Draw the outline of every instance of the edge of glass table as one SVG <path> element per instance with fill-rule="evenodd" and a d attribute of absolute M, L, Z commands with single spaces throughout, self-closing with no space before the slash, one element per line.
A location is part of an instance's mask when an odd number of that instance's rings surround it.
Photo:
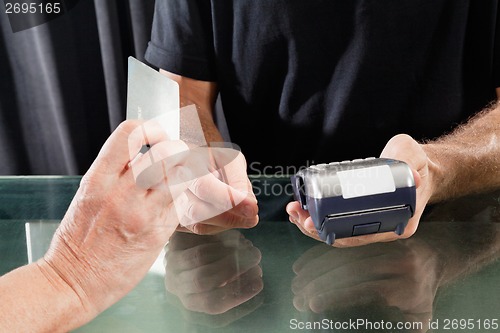
<path fill-rule="evenodd" d="M 431 303 L 432 316 L 424 324 L 423 328 L 435 326 L 433 332 L 439 332 L 463 323 L 475 326 L 470 332 L 492 332 L 492 323 L 500 321 L 500 301 L 496 295 L 500 281 L 500 264 L 498 260 L 498 237 L 490 237 L 499 232 L 497 220 L 488 220 L 490 216 L 500 216 L 500 194 L 494 193 L 490 195 L 476 196 L 441 205 L 431 211 L 423 221 L 416 235 L 407 240 L 350 249 L 330 248 L 304 235 L 293 225 L 287 221 L 284 206 L 290 199 L 289 195 L 260 196 L 259 200 L 265 217 L 255 229 L 230 231 L 228 236 L 203 236 L 183 235 L 174 240 L 178 243 L 189 242 L 191 251 L 204 248 L 207 243 L 220 245 L 216 251 L 228 250 L 233 259 L 233 267 L 242 266 L 245 248 L 260 254 L 257 264 L 262 271 L 261 285 L 253 280 L 255 290 L 248 291 L 248 286 L 238 281 L 246 272 L 235 270 L 231 281 L 234 294 L 250 293 L 251 297 L 233 307 L 209 302 L 210 291 L 217 291 L 221 286 L 206 291 L 205 306 L 197 308 L 186 301 L 190 294 L 174 288 L 174 293 L 167 291 L 166 286 L 176 270 L 163 258 L 177 254 L 178 250 L 166 248 L 142 282 L 120 301 L 77 332 L 113 331 L 134 332 L 212 332 L 286 332 L 295 330 L 316 331 L 319 325 L 324 328 L 356 320 L 365 320 L 367 324 L 379 325 L 383 320 L 409 322 L 411 317 L 403 309 L 417 296 L 404 288 L 417 290 L 423 281 L 414 281 L 417 276 L 421 278 L 432 272 L 420 271 L 425 266 L 417 264 L 434 255 L 446 265 L 463 265 L 464 269 L 436 290 Z M 80 177 L 31 177 L 0 177 L 0 228 L 10 241 L 3 239 L 1 252 L 4 256 L 2 273 L 28 262 L 28 239 L 37 227 L 45 235 L 32 237 L 31 251 L 38 246 L 38 254 L 31 254 L 33 260 L 47 247 L 50 237 L 78 186 Z M 313 290 L 319 282 L 324 295 L 331 297 L 330 308 L 324 311 L 300 311 L 300 292 L 294 284 L 304 276 Z M 352 297 L 334 298 L 342 296 L 339 280 L 354 280 L 361 277 L 374 285 L 384 279 L 394 282 L 392 292 L 384 294 L 380 289 L 367 290 L 367 294 L 376 295 L 364 303 L 356 299 L 360 296 L 352 292 Z M 250 177 L 253 184 L 287 184 L 288 178 L 284 177 Z M 469 212 L 467 205 L 479 206 L 478 210 L 462 221 L 449 218 L 457 208 Z M 192 268 L 193 277 L 200 278 L 195 272 L 211 267 L 209 263 L 203 266 Z M 16 212 L 15 219 L 6 218 L 13 211 L 5 208 L 10 204 Z M 328 267 L 342 258 L 349 258 L 341 265 Z M 299 270 L 298 266 L 315 268 L 309 271 Z M 31 212 L 26 206 L 27 201 L 34 207 Z M 14 186 L 9 193 L 4 192 L 9 185 Z M 12 260 L 14 253 L 23 258 Z M 343 288 L 355 288 L 348 284 Z M 192 237 L 200 238 L 194 242 Z"/>

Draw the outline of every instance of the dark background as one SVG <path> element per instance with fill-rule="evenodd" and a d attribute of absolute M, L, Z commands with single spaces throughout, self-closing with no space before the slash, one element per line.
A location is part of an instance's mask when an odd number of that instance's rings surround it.
<path fill-rule="evenodd" d="M 155 0 L 84 0 L 79 2 L 66 13 L 44 24 L 14 33 L 4 7 L 4 2 L 0 4 L 0 175 L 72 175 L 85 173 L 109 134 L 125 118 L 126 100 L 127 56 L 133 56 L 142 60 L 150 36 Z"/>

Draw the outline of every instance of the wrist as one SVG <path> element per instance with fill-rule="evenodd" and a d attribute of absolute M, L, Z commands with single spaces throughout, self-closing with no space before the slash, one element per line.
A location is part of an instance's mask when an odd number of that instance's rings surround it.
<path fill-rule="evenodd" d="M 0 293 L 2 302 L 0 302 L 0 332 L 67 332 L 81 326 L 92 319 L 95 315 L 90 313 L 86 310 L 78 296 L 52 268 L 42 261 L 18 268 L 6 274 L 0 278 Z"/>
<path fill-rule="evenodd" d="M 420 267 L 425 267 L 425 275 L 426 283 L 431 289 L 434 294 L 442 284 L 446 269 L 446 262 L 445 257 L 442 256 L 442 252 L 424 237 L 414 237 L 407 240 L 406 245 L 410 250 L 410 252 L 415 251 L 421 259 Z M 421 233 L 419 228 L 419 233 Z"/>
<path fill-rule="evenodd" d="M 61 309 L 60 318 L 64 318 L 68 326 L 72 329 L 80 326 L 88 322 L 97 316 L 98 312 L 84 296 L 86 294 L 79 286 L 69 282 L 62 274 L 43 258 L 35 262 L 38 272 L 42 275 L 42 279 L 46 281 L 51 294 L 55 296 Z M 76 312 L 79 316 L 75 316 Z"/>
<path fill-rule="evenodd" d="M 427 144 L 423 144 L 422 147 L 427 156 L 428 162 L 428 173 L 427 177 L 429 178 L 428 182 L 430 190 L 429 204 L 441 201 L 450 196 L 450 189 L 448 185 L 454 177 L 453 172 L 454 169 L 449 164 L 452 160 L 447 159 L 443 152 L 443 148 L 438 144 L 431 143 Z"/>

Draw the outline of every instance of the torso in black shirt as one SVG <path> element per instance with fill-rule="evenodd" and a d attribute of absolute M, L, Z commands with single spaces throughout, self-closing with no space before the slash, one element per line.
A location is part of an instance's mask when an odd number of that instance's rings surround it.
<path fill-rule="evenodd" d="M 145 58 L 151 63 L 168 71 L 201 80 L 217 81 L 232 141 L 241 147 L 249 163 L 251 171 L 271 165 L 295 166 L 378 155 L 388 140 L 395 134 L 408 133 L 418 140 L 431 139 L 443 134 L 478 111 L 494 98 L 494 89 L 498 84 L 498 60 L 495 51 L 500 39 L 497 29 L 498 1 L 430 0 L 349 0 L 280 0 L 266 1 L 244 0 L 170 0 L 157 2 L 152 38 Z"/>

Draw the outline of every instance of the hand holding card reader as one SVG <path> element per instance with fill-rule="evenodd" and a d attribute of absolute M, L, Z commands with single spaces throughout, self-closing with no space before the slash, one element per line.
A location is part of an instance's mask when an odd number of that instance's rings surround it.
<path fill-rule="evenodd" d="M 406 163 L 397 160 L 382 158 L 369 158 L 357 160 L 314 165 L 301 170 L 291 179 L 294 191 L 295 199 L 300 202 L 303 209 L 308 210 L 321 239 L 330 245 L 334 243 L 335 239 L 392 231 L 399 235 L 403 233 L 408 221 L 414 215 L 416 198 L 416 189 L 412 171 Z"/>

